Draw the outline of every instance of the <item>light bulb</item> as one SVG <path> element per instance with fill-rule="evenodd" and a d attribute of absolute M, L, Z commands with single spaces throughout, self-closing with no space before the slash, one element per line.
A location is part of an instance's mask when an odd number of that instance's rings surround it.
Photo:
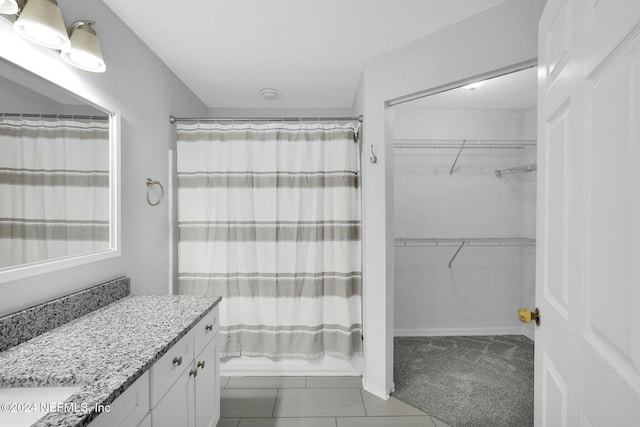
<path fill-rule="evenodd" d="M 484 81 L 478 81 L 480 82 L 476 82 L 463 86 L 463 88 L 470 90 L 474 90 L 478 88 L 484 84 L 486 82 Z"/>

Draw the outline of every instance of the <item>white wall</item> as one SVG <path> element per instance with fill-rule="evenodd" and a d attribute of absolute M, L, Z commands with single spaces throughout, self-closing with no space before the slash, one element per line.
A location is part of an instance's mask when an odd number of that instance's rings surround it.
<path fill-rule="evenodd" d="M 0 112 L 9 113 L 50 114 L 68 114 L 91 115 L 105 115 L 102 111 L 97 109 L 90 105 L 86 104 L 66 104 L 63 102 L 59 102 L 32 89 L 18 84 L 11 80 L 2 77 L 1 73 L 4 67 L 0 68 L 0 92 L 2 95 L 0 98 Z M 74 99 L 73 102 L 80 102 Z"/>
<path fill-rule="evenodd" d="M 232 117 L 236 118 L 249 117 L 269 117 L 273 118 L 286 117 L 348 117 L 353 116 L 353 110 L 349 108 L 277 108 L 274 103 L 274 108 L 209 108 L 209 116 L 214 117 Z"/>
<path fill-rule="evenodd" d="M 469 247 L 461 249 L 450 270 L 447 264 L 457 249 L 449 247 L 432 248 L 395 247 L 395 263 L 394 326 L 396 335 L 408 336 L 478 334 L 518 334 L 522 332 L 516 313 L 522 304 L 524 284 L 532 282 L 532 271 L 524 272 L 524 261 L 536 252 L 533 248 L 505 247 Z M 529 174 L 505 175 L 501 180 L 495 176 L 494 170 L 524 165 L 529 153 L 519 149 L 492 150 L 467 148 L 462 152 L 452 176 L 449 172 L 458 149 L 394 149 L 394 228 L 396 237 L 524 237 L 525 201 L 533 195 L 526 193 Z M 525 112 L 514 110 L 474 110 L 396 109 L 394 135 L 399 139 L 525 139 Z"/>
<path fill-rule="evenodd" d="M 121 147 L 122 169 L 122 256 L 111 259 L 0 285 L 0 316 L 123 275 L 131 276 L 133 293 L 158 294 L 168 293 L 169 254 L 167 202 L 151 208 L 145 201 L 145 178 L 150 177 L 166 183 L 168 172 L 167 151 L 175 143 L 175 127 L 168 122 L 168 116 L 201 116 L 207 114 L 207 108 L 100 0 L 65 0 L 60 4 L 66 24 L 81 19 L 91 19 L 97 22 L 96 27 L 107 65 L 107 73 L 93 74 L 69 67 L 55 52 L 34 46 L 12 34 L 6 21 L 0 20 L 0 26 L 3 31 L 0 55 L 48 76 L 60 85 L 119 110 L 122 117 Z M 16 44 L 20 46 L 20 55 L 9 53 Z"/>
<path fill-rule="evenodd" d="M 0 92 L 2 95 L 0 98 L 0 113 L 19 113 L 48 114 L 63 114 L 64 110 L 64 106 L 58 102 L 55 101 L 36 92 L 18 84 L 9 79 L 4 78 L 0 76 Z"/>
<path fill-rule="evenodd" d="M 496 7 L 369 61 L 365 66 L 354 104 L 355 113 L 365 117 L 363 130 L 365 153 L 371 144 L 377 147 L 378 164 L 363 162 L 363 235 L 364 349 L 365 359 L 364 385 L 367 390 L 381 397 L 386 397 L 393 388 L 393 299 L 394 295 L 393 228 L 393 151 L 392 144 L 393 114 L 385 108 L 385 101 L 427 90 L 432 90 L 456 82 L 471 82 L 496 70 L 512 67 L 516 64 L 534 61 L 537 56 L 537 25 L 545 0 L 510 0 Z"/>

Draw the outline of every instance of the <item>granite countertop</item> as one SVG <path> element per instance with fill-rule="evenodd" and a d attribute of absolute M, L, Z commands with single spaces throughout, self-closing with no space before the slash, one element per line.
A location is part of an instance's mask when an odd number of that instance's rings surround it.
<path fill-rule="evenodd" d="M 198 296 L 129 296 L 7 350 L 0 354 L 0 388 L 47 386 L 81 386 L 81 390 L 65 401 L 94 408 L 98 405 L 110 404 L 147 370 L 201 319 L 219 303 L 222 298 Z M 40 419 L 34 426 L 85 426 L 98 415 L 94 412 L 51 412 Z"/>

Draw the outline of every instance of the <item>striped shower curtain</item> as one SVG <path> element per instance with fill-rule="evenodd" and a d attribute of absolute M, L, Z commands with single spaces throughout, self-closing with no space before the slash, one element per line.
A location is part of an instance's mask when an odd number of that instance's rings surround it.
<path fill-rule="evenodd" d="M 0 119 L 0 268 L 48 260 L 84 253 L 108 249 L 110 245 L 109 218 L 109 121 L 105 116 L 105 120 L 92 120 Z"/>
<path fill-rule="evenodd" d="M 359 153 L 355 124 L 263 124 L 223 125 L 221 124 L 178 124 L 178 287 L 181 294 L 221 295 L 220 322 L 223 338 L 222 357 L 249 356 L 320 358 L 326 354 L 348 358 L 362 352 L 361 303 L 361 259 L 359 181 Z"/>

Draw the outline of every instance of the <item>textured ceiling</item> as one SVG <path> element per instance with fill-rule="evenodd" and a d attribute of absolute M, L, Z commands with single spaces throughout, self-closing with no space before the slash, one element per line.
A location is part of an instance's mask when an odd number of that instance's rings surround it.
<path fill-rule="evenodd" d="M 536 67 L 486 80 L 483 85 L 474 90 L 460 88 L 429 96 L 399 105 L 397 108 L 402 109 L 426 108 L 433 109 L 497 109 L 522 110 L 537 105 L 537 69 Z"/>
<path fill-rule="evenodd" d="M 102 0 L 211 108 L 316 108 L 351 107 L 363 67 L 367 60 L 495 6 L 506 0 L 183 0 L 177 3 L 166 0 Z M 278 88 L 283 95 L 276 101 L 266 101 L 259 96 L 259 89 Z"/>

